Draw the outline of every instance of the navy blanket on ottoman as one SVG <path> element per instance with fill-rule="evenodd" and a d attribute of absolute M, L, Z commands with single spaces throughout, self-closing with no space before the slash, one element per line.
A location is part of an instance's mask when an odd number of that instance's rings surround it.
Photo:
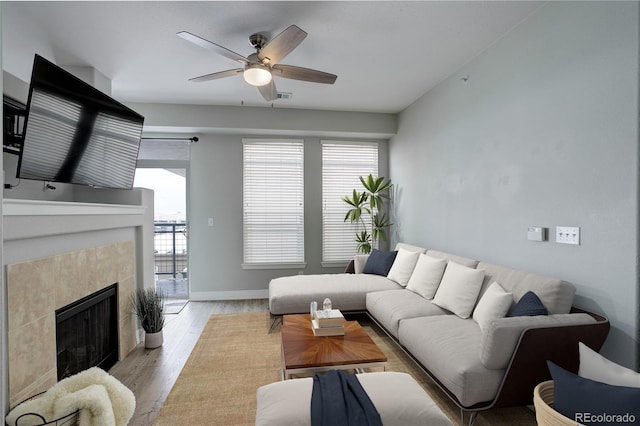
<path fill-rule="evenodd" d="M 326 373 L 314 376 L 311 403 L 311 426 L 383 426 L 380 416 L 371 400 L 357 378 L 353 375 L 339 370 L 331 370 Z"/>

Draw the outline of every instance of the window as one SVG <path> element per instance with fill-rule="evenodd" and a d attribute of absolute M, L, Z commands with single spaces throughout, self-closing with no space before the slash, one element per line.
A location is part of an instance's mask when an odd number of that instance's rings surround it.
<path fill-rule="evenodd" d="M 303 140 L 243 139 L 244 166 L 243 171 L 243 212 L 244 268 L 280 268 L 304 266 L 304 149 Z"/>
<path fill-rule="evenodd" d="M 363 188 L 358 177 L 370 174 L 378 176 L 378 143 L 322 141 L 322 157 L 323 225 L 323 239 L 322 258 L 323 266 L 329 266 L 333 263 L 342 265 L 357 253 L 357 244 L 355 240 L 355 226 L 343 221 L 349 206 L 342 201 L 342 197 L 351 194 L 354 189 Z"/>

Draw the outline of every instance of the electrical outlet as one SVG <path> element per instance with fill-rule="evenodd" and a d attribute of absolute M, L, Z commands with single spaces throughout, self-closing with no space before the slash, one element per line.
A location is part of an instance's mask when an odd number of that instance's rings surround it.
<path fill-rule="evenodd" d="M 556 226 L 556 243 L 579 245 L 580 243 L 580 228 L 578 227 Z"/>
<path fill-rule="evenodd" d="M 213 227 L 214 226 L 214 222 L 213 218 L 208 218 L 208 225 L 209 227 Z"/>

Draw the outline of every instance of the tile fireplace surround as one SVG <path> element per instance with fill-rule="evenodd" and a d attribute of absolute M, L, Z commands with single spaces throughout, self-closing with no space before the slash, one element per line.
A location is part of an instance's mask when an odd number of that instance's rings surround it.
<path fill-rule="evenodd" d="M 113 284 L 118 282 L 118 306 L 119 359 L 123 359 L 136 345 L 136 322 L 131 313 L 129 301 L 135 287 L 135 246 L 132 240 L 109 245 L 79 250 L 25 262 L 7 265 L 8 320 L 9 384 L 10 406 L 14 405 L 23 400 L 47 389 L 57 382 L 55 316 L 55 310 Z"/>

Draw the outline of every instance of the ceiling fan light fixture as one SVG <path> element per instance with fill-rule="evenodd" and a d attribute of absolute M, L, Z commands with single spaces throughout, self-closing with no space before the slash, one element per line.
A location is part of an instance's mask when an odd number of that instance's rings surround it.
<path fill-rule="evenodd" d="M 259 64 L 250 64 L 244 69 L 243 76 L 246 82 L 254 86 L 262 86 L 266 85 L 270 83 L 272 79 L 272 75 L 270 71 L 265 67 Z"/>

